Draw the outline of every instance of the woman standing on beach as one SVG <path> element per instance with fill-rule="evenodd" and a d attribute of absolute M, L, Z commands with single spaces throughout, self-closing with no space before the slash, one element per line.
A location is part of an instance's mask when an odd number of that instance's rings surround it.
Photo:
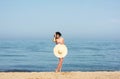
<path fill-rule="evenodd" d="M 63 45 L 64 45 L 64 38 L 63 38 L 61 33 L 60 32 L 56 32 L 54 35 L 54 37 L 53 41 L 58 45 L 58 44 Z M 56 72 L 60 72 L 62 68 L 63 58 L 59 58 L 59 62 L 57 67 L 55 71 Z"/>

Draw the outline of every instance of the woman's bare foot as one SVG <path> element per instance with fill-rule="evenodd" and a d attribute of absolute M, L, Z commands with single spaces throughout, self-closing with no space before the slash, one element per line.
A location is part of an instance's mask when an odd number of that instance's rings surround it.
<path fill-rule="evenodd" d="M 55 71 L 55 72 L 59 72 L 57 68 Z"/>
<path fill-rule="evenodd" d="M 61 69 L 56 69 L 55 72 L 61 72 Z"/>

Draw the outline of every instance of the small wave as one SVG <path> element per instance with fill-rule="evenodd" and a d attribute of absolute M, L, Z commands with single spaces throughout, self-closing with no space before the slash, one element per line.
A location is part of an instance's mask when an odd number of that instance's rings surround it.
<path fill-rule="evenodd" d="M 2 57 L 23 57 L 24 56 L 25 58 L 25 55 L 0 55 Z"/>
<path fill-rule="evenodd" d="M 12 70 L 8 70 L 0 71 L 1 72 L 32 72 L 34 70 L 24 70 L 14 69 L 10 69 Z"/>

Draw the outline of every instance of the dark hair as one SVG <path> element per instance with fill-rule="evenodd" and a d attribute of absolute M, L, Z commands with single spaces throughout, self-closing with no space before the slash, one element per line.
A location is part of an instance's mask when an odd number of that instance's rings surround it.
<path fill-rule="evenodd" d="M 56 35 L 62 36 L 63 35 L 59 32 L 56 32 Z"/>

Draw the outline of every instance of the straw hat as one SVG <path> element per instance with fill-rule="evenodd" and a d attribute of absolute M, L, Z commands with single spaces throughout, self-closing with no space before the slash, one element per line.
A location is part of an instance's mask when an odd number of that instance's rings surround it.
<path fill-rule="evenodd" d="M 59 44 L 55 46 L 54 49 L 54 55 L 59 58 L 64 58 L 67 54 L 68 51 L 66 46 L 64 45 Z"/>

